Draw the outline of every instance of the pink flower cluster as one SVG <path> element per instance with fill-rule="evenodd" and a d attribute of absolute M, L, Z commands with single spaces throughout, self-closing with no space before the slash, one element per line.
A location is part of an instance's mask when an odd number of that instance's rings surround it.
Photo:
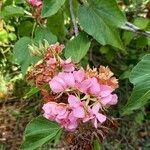
<path fill-rule="evenodd" d="M 116 94 L 112 94 L 113 90 L 110 86 L 106 85 L 101 85 L 98 81 L 96 77 L 88 78 L 87 78 L 85 73 L 83 69 L 81 69 L 77 71 L 67 72 L 61 72 L 50 81 L 49 84 L 51 88 L 51 90 L 55 93 L 61 93 L 61 92 L 77 90 L 86 95 L 88 95 L 92 97 L 95 97 L 101 105 L 105 106 L 106 105 L 115 105 L 117 102 L 117 96 Z"/>
<path fill-rule="evenodd" d="M 80 68 L 81 69 L 76 69 L 74 64 L 72 63 L 70 59 L 69 59 L 65 61 L 61 60 L 62 70 L 61 72 L 60 72 L 51 79 L 49 83 L 51 89 L 53 93 L 59 95 L 57 96 L 61 96 L 63 93 L 69 96 L 66 103 L 63 103 L 49 102 L 43 105 L 44 114 L 44 118 L 45 117 L 50 120 L 55 121 L 58 123 L 67 130 L 70 131 L 74 131 L 79 125 L 81 123 L 91 122 L 94 126 L 96 128 L 98 127 L 98 123 L 101 124 L 106 121 L 107 117 L 103 114 L 102 114 L 104 109 L 111 105 L 115 105 L 117 103 L 117 99 L 118 99 L 117 95 L 112 93 L 114 89 L 113 90 L 111 86 L 100 84 L 97 78 L 98 77 L 91 77 L 87 76 L 86 72 L 84 69 Z M 54 64 L 55 60 L 50 58 L 49 63 L 50 64 Z"/>
<path fill-rule="evenodd" d="M 28 2 L 31 6 L 36 7 L 40 6 L 41 4 L 42 6 L 42 0 L 28 0 Z"/>
<path fill-rule="evenodd" d="M 44 117 L 50 120 L 55 121 L 62 125 L 62 127 L 66 128 L 69 131 L 74 131 L 78 126 L 80 122 L 78 121 L 81 120 L 84 122 L 84 123 L 90 120 L 91 120 L 96 128 L 97 128 L 97 124 L 98 122 L 102 123 L 106 120 L 106 116 L 100 113 L 99 112 L 100 107 L 99 103 L 95 104 L 92 108 L 88 108 L 87 113 L 86 110 L 86 104 L 73 95 L 69 95 L 68 100 L 68 104 L 51 102 L 44 104 L 43 109 L 45 113 L 44 112 Z"/>

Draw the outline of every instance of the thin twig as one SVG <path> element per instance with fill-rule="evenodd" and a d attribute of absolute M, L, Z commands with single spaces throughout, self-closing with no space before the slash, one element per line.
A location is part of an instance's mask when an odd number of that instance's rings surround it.
<path fill-rule="evenodd" d="M 132 32 L 134 32 L 138 34 L 140 34 L 145 36 L 150 37 L 150 31 L 146 31 L 142 30 L 136 26 L 129 22 L 126 22 L 125 26 L 122 28 L 128 30 Z"/>
<path fill-rule="evenodd" d="M 78 35 L 79 31 L 78 32 L 78 27 L 76 21 L 76 20 L 73 9 L 73 0 L 69 0 L 70 10 L 71 17 L 74 29 L 75 35 L 76 37 Z"/>

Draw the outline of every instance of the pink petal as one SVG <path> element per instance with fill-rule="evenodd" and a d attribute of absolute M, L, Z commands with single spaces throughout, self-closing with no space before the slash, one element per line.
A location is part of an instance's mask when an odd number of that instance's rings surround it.
<path fill-rule="evenodd" d="M 79 84 L 79 88 L 82 92 L 87 93 L 91 85 L 91 80 L 89 79 L 87 79 L 83 81 Z"/>
<path fill-rule="evenodd" d="M 75 81 L 74 77 L 72 73 L 60 73 L 59 75 L 63 80 L 69 87 L 74 87 L 75 83 Z"/>
<path fill-rule="evenodd" d="M 76 81 L 79 82 L 83 81 L 83 80 L 85 77 L 85 72 L 82 70 L 77 70 L 79 71 L 74 71 L 73 74 Z"/>
<path fill-rule="evenodd" d="M 97 80 L 96 78 L 92 78 L 91 80 L 91 84 L 89 92 L 92 94 L 97 95 L 99 95 L 101 91 L 100 89 L 100 85 Z"/>
<path fill-rule="evenodd" d="M 92 121 L 94 125 L 95 128 L 97 128 L 97 119 L 95 117 Z"/>
<path fill-rule="evenodd" d="M 49 82 L 51 90 L 56 93 L 57 93 L 61 92 L 65 90 L 63 86 L 58 82 L 54 80 L 52 80 Z"/>
<path fill-rule="evenodd" d="M 76 129 L 78 125 L 77 122 L 72 122 L 65 128 L 69 131 L 73 131 L 72 132 Z"/>
<path fill-rule="evenodd" d="M 65 105 L 63 105 L 59 104 L 56 109 L 57 109 L 57 114 L 61 115 L 65 114 L 67 110 Z"/>
<path fill-rule="evenodd" d="M 106 121 L 106 116 L 100 113 L 99 112 L 96 116 L 96 117 L 100 123 L 102 123 Z"/>
<path fill-rule="evenodd" d="M 78 107 L 74 109 L 73 110 L 73 115 L 77 118 L 84 118 L 85 114 L 83 107 Z"/>
<path fill-rule="evenodd" d="M 112 89 L 110 86 L 104 85 L 102 85 L 100 86 L 101 90 L 100 96 L 103 97 L 105 97 L 111 94 L 113 90 Z"/>
<path fill-rule="evenodd" d="M 28 1 L 33 7 L 36 6 L 36 7 L 42 4 L 42 1 L 40 0 L 28 0 Z"/>
<path fill-rule="evenodd" d="M 56 118 L 59 119 L 66 119 L 68 116 L 69 112 L 67 110 L 64 114 L 60 113 L 62 114 L 58 114 Z"/>
<path fill-rule="evenodd" d="M 57 106 L 57 104 L 53 102 L 49 102 L 45 104 L 44 104 L 42 108 L 46 114 L 51 114 L 52 113 L 52 109 L 56 108 Z"/>
<path fill-rule="evenodd" d="M 111 102 L 110 100 L 109 105 L 113 105 L 117 104 L 118 100 L 118 96 L 115 94 L 113 94 L 112 97 Z"/>
<path fill-rule="evenodd" d="M 86 122 L 96 117 L 95 116 L 93 113 L 91 108 L 89 106 L 87 110 L 88 110 L 88 111 L 83 119 L 83 122 Z"/>
<path fill-rule="evenodd" d="M 76 97 L 73 95 L 69 95 L 68 100 L 69 106 L 75 108 L 76 108 L 80 106 L 80 100 Z"/>
<path fill-rule="evenodd" d="M 98 103 L 96 104 L 92 107 L 92 111 L 95 115 L 99 112 L 100 108 L 100 104 Z"/>
<path fill-rule="evenodd" d="M 101 103 L 104 105 L 106 105 L 110 103 L 112 99 L 112 95 L 113 94 L 109 95 L 108 96 L 101 99 Z"/>
<path fill-rule="evenodd" d="M 44 112 L 43 117 L 46 117 L 44 118 L 49 119 L 49 115 L 45 113 Z"/>
<path fill-rule="evenodd" d="M 53 78 L 49 83 L 50 86 L 53 92 L 58 93 L 63 91 L 67 88 L 67 84 L 59 77 L 57 76 Z"/>
<path fill-rule="evenodd" d="M 71 122 L 76 122 L 77 120 L 78 119 L 74 116 L 73 112 L 71 112 L 68 117 L 68 120 Z"/>
<path fill-rule="evenodd" d="M 67 86 L 67 85 L 65 81 L 64 82 L 63 78 L 59 77 L 59 74 L 62 74 L 60 73 L 59 72 L 58 76 L 55 77 L 51 80 L 54 80 L 61 84 L 61 87 L 62 85 L 65 89 Z"/>
<path fill-rule="evenodd" d="M 61 60 L 61 64 L 64 71 L 67 72 L 71 72 L 75 70 L 75 66 L 74 68 L 75 65 L 71 62 L 71 58 L 70 58 L 66 60 L 65 61 Z"/>
<path fill-rule="evenodd" d="M 87 115 L 87 116 L 83 118 L 83 122 L 87 122 L 95 117 L 93 116 Z"/>

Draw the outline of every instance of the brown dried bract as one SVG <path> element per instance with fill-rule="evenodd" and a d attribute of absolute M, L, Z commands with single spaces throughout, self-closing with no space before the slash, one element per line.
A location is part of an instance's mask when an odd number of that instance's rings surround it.
<path fill-rule="evenodd" d="M 117 78 L 113 76 L 114 74 L 108 67 L 100 66 L 99 69 L 95 68 L 91 69 L 88 65 L 86 71 L 86 75 L 88 78 L 95 77 L 96 77 L 100 83 L 106 85 L 110 86 L 114 89 L 118 88 L 119 87 L 118 83 L 118 79 L 115 79 Z"/>
<path fill-rule="evenodd" d="M 27 81 L 28 80 L 34 81 L 32 82 L 38 87 L 44 86 L 43 85 L 48 83 L 55 74 L 57 74 L 58 71 L 60 67 L 60 60 L 57 58 L 59 53 L 61 53 L 64 48 L 64 45 L 57 43 L 52 45 L 47 49 L 47 50 L 45 55 L 42 61 L 40 61 L 35 65 L 33 67 L 28 73 L 27 77 Z M 52 59 L 56 60 L 55 61 L 55 63 L 51 64 L 49 64 L 49 60 Z"/>
<path fill-rule="evenodd" d="M 98 79 L 101 84 L 109 85 L 110 86 L 114 89 L 118 88 L 119 87 L 118 83 L 118 79 L 115 79 L 117 78 L 113 76 L 114 74 L 108 67 L 100 66 L 99 68 L 99 72 Z"/>
<path fill-rule="evenodd" d="M 55 70 L 49 67 L 43 62 L 39 64 L 34 66 L 34 68 L 30 71 L 29 72 L 27 76 L 27 80 L 33 81 L 34 84 L 38 87 L 44 86 L 43 85 L 48 83 L 53 76 L 54 76 Z"/>
<path fill-rule="evenodd" d="M 96 77 L 98 74 L 97 68 L 95 68 L 91 69 L 88 64 L 86 71 L 86 76 L 89 77 Z"/>
<path fill-rule="evenodd" d="M 93 127 L 90 123 L 88 124 L 80 124 L 79 128 L 74 132 L 65 132 L 64 139 L 62 141 L 63 144 L 62 147 L 66 147 L 66 149 L 70 150 L 74 149 L 75 150 L 85 149 L 86 150 L 90 150 L 92 149 L 92 145 L 91 143 L 94 139 L 98 139 L 101 143 L 108 134 L 110 130 L 110 129 L 115 128 L 117 129 L 118 126 L 116 125 L 118 124 L 117 121 L 112 118 L 110 119 L 108 119 L 104 125 L 99 124 L 98 128 L 97 129 Z"/>

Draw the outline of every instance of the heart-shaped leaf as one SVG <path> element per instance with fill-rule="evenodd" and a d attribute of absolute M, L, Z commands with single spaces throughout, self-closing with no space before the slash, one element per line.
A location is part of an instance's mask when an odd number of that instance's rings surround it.
<path fill-rule="evenodd" d="M 103 45 L 109 44 L 113 46 L 118 48 L 123 49 L 123 46 L 118 32 L 116 28 L 119 27 L 123 26 L 125 23 L 125 18 L 124 16 L 118 7 L 116 1 L 114 0 L 87 0 L 87 4 L 86 2 L 85 5 L 80 6 L 79 11 L 78 13 L 79 17 L 80 24 L 87 33 L 93 36 L 97 41 Z"/>
<path fill-rule="evenodd" d="M 123 115 L 128 114 L 129 114 L 135 110 L 136 110 L 142 107 L 149 102 L 150 98 L 150 54 L 145 56 L 144 56 L 142 60 L 134 67 L 130 75 L 130 82 L 134 84 L 134 88 L 130 98 L 128 101 L 128 102 L 123 108 L 121 112 Z"/>
<path fill-rule="evenodd" d="M 25 137 L 24 142 L 21 147 L 22 150 L 34 150 L 40 147 L 44 144 L 55 139 L 59 133 L 60 131 L 61 133 L 62 129 L 57 123 L 53 122 L 52 122 L 48 120 L 43 117 L 39 116 L 41 117 L 38 117 L 32 120 L 27 126 L 25 132 Z"/>
<path fill-rule="evenodd" d="M 90 46 L 90 42 L 87 37 L 84 33 L 80 33 L 79 35 L 72 40 L 67 43 L 65 50 L 65 57 L 67 58 L 71 57 L 72 60 L 76 62 L 79 62 L 86 54 Z"/>

